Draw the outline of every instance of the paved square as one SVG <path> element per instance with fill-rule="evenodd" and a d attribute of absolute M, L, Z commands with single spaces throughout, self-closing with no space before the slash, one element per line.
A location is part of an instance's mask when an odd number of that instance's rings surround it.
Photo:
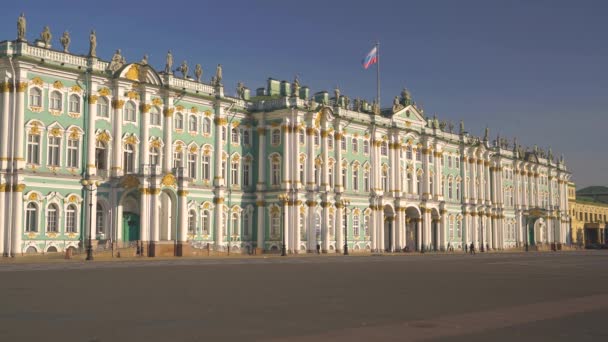
<path fill-rule="evenodd" d="M 605 322 L 608 315 L 608 253 L 601 251 L 586 252 L 455 255 L 288 257 L 177 260 L 39 264 L 0 264 L 0 341 L 110 341 L 307 340 L 440 340 L 485 341 L 508 340 L 599 340 L 607 337 Z"/>

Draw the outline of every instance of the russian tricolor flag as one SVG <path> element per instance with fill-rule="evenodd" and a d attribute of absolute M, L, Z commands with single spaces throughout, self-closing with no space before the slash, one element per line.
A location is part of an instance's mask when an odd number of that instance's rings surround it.
<path fill-rule="evenodd" d="M 377 46 L 374 46 L 374 47 L 365 57 L 362 62 L 364 69 L 367 69 L 372 65 L 378 62 L 378 59 Z"/>

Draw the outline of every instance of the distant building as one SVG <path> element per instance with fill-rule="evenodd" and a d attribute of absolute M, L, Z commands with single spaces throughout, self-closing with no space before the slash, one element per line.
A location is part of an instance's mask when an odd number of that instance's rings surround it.
<path fill-rule="evenodd" d="M 95 57 L 96 37 L 92 31 L 89 57 L 50 49 L 50 42 L 30 44 L 24 39 L 0 42 L 0 139 L 0 250 L 4 255 L 56 251 L 84 245 L 92 222 L 92 239 L 98 245 L 143 243 L 146 255 L 186 254 L 193 248 L 209 244 L 217 249 L 278 251 L 284 242 L 289 253 L 315 251 L 318 243 L 324 252 L 342 252 L 345 238 L 351 251 L 445 250 L 473 243 L 479 248 L 503 249 L 530 244 L 565 243 L 570 234 L 566 185 L 571 176 L 563 159 L 536 148 L 530 149 L 498 139 L 469 135 L 462 124 L 457 133 L 452 125 L 427 116 L 405 90 L 390 109 L 382 110 L 374 103 L 351 99 L 339 93 L 318 92 L 311 99 L 307 86 L 271 79 L 251 97 L 247 88 L 239 84 L 236 98 L 225 94 L 220 65 L 210 83 L 200 81 L 200 73 L 191 79 L 185 62 L 178 69 L 184 76 L 173 75 L 171 54 L 162 72 L 143 62 L 127 63 L 118 51 L 110 62 Z"/>
<path fill-rule="evenodd" d="M 581 245 L 605 244 L 607 237 L 608 213 L 608 188 L 601 186 L 593 186 L 581 189 L 576 191 L 574 183 L 569 183 L 569 187 L 568 191 L 569 199 L 570 216 L 572 219 L 572 242 Z"/>

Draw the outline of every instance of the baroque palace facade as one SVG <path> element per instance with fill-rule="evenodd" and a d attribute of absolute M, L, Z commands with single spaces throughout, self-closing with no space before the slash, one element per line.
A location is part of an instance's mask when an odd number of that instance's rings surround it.
<path fill-rule="evenodd" d="M 208 243 L 216 249 L 275 251 L 285 242 L 288 253 L 305 253 L 320 247 L 324 252 L 342 252 L 345 239 L 353 251 L 413 251 L 458 249 L 469 243 L 495 250 L 544 243 L 566 243 L 570 236 L 567 185 L 570 175 L 562 158 L 558 161 L 536 148 L 525 151 L 516 143 L 512 147 L 503 139 L 492 141 L 467 134 L 461 122 L 460 132 L 425 115 L 405 90 L 390 110 L 380 111 L 376 104 L 350 100 L 336 89 L 333 95 L 321 91 L 310 98 L 307 86 L 272 79 L 253 96 L 240 84 L 235 97 L 225 95 L 220 65 L 210 83 L 201 82 L 202 69 L 197 65 L 192 78 L 185 63 L 177 68 L 183 77 L 174 76 L 173 58 L 169 52 L 165 70 L 158 72 L 144 60 L 128 64 L 118 51 L 109 63 L 96 57 L 96 34 L 91 32 L 91 46 L 87 57 L 68 53 L 69 36 L 62 37 L 63 52 L 51 49 L 48 27 L 35 43 L 26 42 L 24 26 L 18 40 L 0 42 L 0 126 L 0 251 L 5 255 L 66 250 L 84 244 L 89 235 L 98 245 L 141 243 L 149 256 L 173 253 L 180 256 Z"/>

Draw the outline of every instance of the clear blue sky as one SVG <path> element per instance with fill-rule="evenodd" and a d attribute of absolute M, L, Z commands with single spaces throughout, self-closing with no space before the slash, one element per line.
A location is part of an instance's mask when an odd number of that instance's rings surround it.
<path fill-rule="evenodd" d="M 556 155 L 563 153 L 579 187 L 590 185 L 608 185 L 608 154 L 605 143 L 608 101 L 608 46 L 606 42 L 608 1 L 342 1 L 162 1 L 56 1 L 7 1 L 0 15 L 0 40 L 16 38 L 16 20 L 21 10 L 27 14 L 29 41 L 36 39 L 44 25 L 50 25 L 55 47 L 59 47 L 58 38 L 66 28 L 72 35 L 71 51 L 84 54 L 88 49 L 88 32 L 95 27 L 98 37 L 98 56 L 110 59 L 114 50 L 120 48 L 128 61 L 138 61 L 147 52 L 154 67 L 163 68 L 166 50 L 172 49 L 177 64 L 186 59 L 192 70 L 195 63 L 201 63 L 205 71 L 204 78 L 208 81 L 218 62 L 224 66 L 224 83 L 229 93 L 233 93 L 237 81 L 243 81 L 251 89 L 263 86 L 268 77 L 291 80 L 299 72 L 302 84 L 310 86 L 312 91 L 332 90 L 337 83 L 346 95 L 371 99 L 375 96 L 375 70 L 363 70 L 359 62 L 377 39 L 381 44 L 382 104 L 387 107 L 404 86 L 409 88 L 417 102 L 423 104 L 427 115 L 437 114 L 439 118 L 457 122 L 463 118 L 468 131 L 481 136 L 486 125 L 490 126 L 491 136 L 518 137 L 519 142 L 527 145 L 552 146 Z"/>

